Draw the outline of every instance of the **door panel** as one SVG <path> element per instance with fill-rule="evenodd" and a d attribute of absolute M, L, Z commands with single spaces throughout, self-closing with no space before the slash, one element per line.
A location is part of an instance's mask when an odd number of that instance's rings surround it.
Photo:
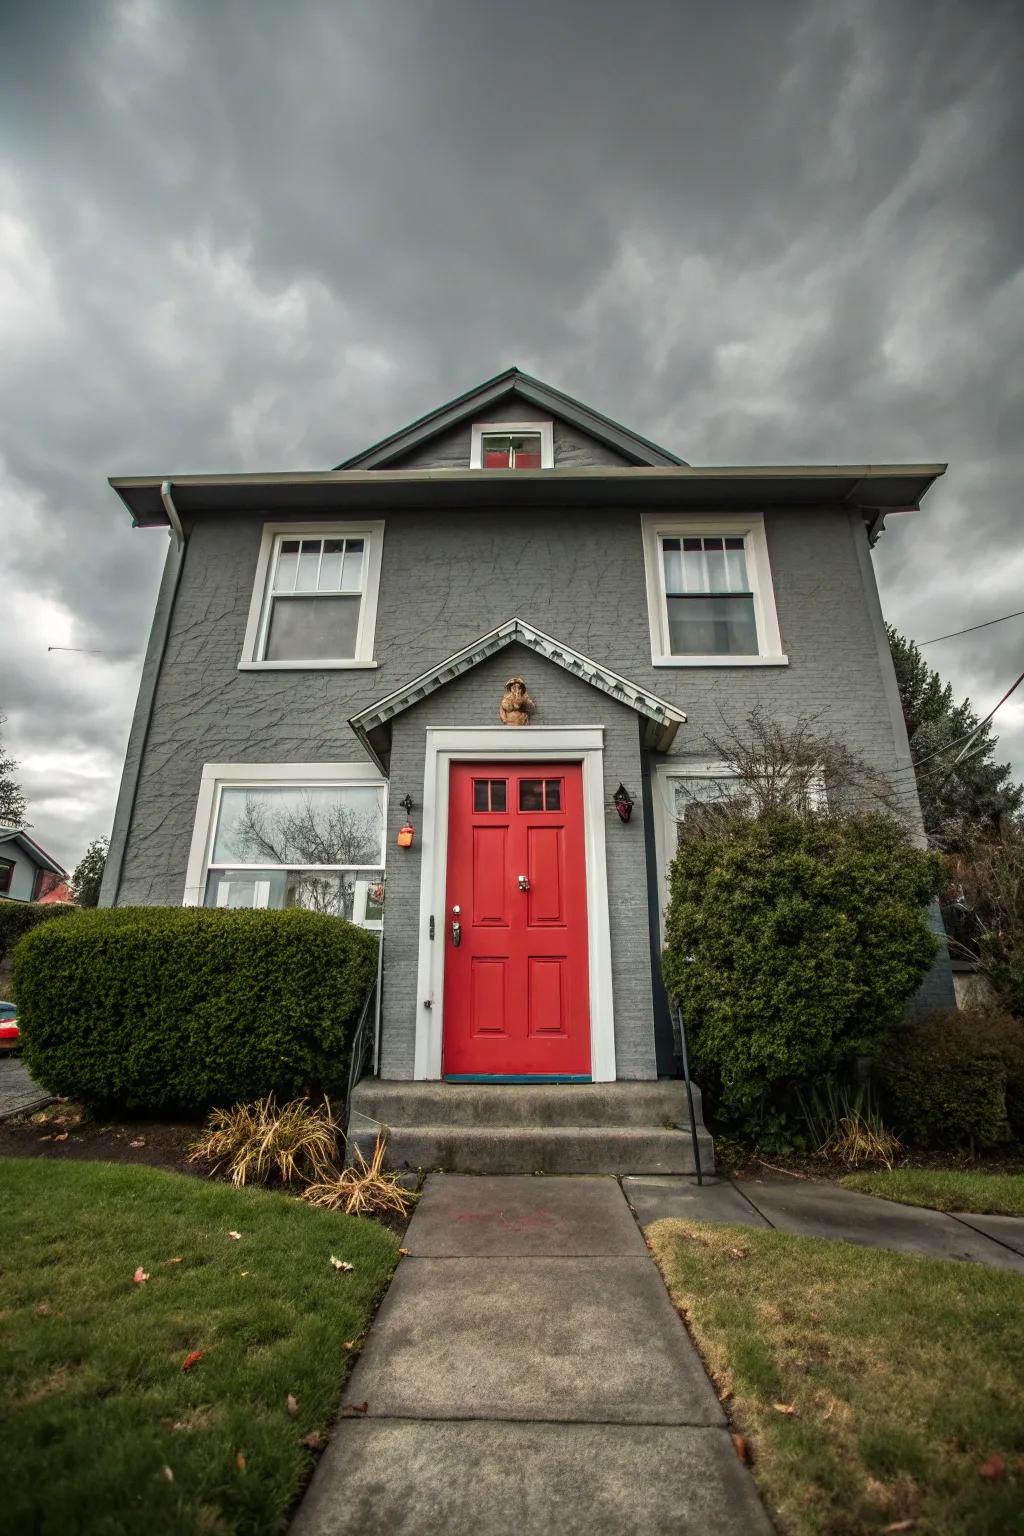
<path fill-rule="evenodd" d="M 590 1076 L 589 967 L 582 764 L 453 764 L 450 775 L 446 912 L 437 932 L 445 945 L 443 1070 L 446 1075 Z M 459 907 L 460 943 L 454 943 L 452 925 Z"/>

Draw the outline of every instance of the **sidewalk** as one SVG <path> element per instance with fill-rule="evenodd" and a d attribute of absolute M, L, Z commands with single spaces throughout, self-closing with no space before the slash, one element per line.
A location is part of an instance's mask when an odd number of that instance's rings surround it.
<path fill-rule="evenodd" d="M 342 1415 L 292 1528 L 292 1536 L 401 1536 L 661 1536 L 772 1536 L 749 1474 L 736 1457 L 722 1408 L 649 1255 L 616 1179 L 432 1176 L 409 1229 L 404 1257 L 345 1393 Z"/>
<path fill-rule="evenodd" d="M 692 1176 L 623 1178 L 623 1188 L 642 1228 L 663 1217 L 771 1228 L 800 1235 L 844 1240 L 852 1243 L 989 1266 L 1024 1273 L 1024 1218 L 964 1213 L 956 1215 L 901 1204 L 837 1187 L 829 1182 L 785 1176 L 736 1179 L 707 1178 L 700 1187 Z"/>
<path fill-rule="evenodd" d="M 51 1096 L 34 1082 L 20 1058 L 12 1056 L 0 1057 L 0 1121 L 43 1106 L 51 1102 Z"/>

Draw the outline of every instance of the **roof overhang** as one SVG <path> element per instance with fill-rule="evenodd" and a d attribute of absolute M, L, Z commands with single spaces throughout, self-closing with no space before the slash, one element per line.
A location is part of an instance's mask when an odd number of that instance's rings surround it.
<path fill-rule="evenodd" d="M 68 875 L 66 869 L 50 855 L 23 829 L 0 824 L 0 842 L 13 841 L 40 867 L 61 877 Z"/>
<path fill-rule="evenodd" d="M 631 511 L 702 511 L 854 508 L 861 512 L 874 538 L 887 513 L 917 509 L 924 495 L 947 467 L 943 464 L 720 467 L 671 466 L 511 471 L 455 469 L 407 470 L 344 470 L 286 473 L 111 477 L 110 484 L 128 508 L 137 527 L 170 527 L 162 489 L 172 486 L 174 503 L 181 518 L 238 513 L 362 515 L 392 511 L 444 511 L 557 510 L 560 514 L 597 508 L 622 508 Z"/>
<path fill-rule="evenodd" d="M 664 752 L 670 747 L 680 724 L 686 723 L 686 715 L 674 706 L 514 616 L 468 646 L 351 717 L 348 722 L 373 761 L 387 773 L 391 739 L 391 724 L 395 717 L 509 645 L 520 644 L 635 711 L 640 718 L 642 746 L 646 750 Z"/>

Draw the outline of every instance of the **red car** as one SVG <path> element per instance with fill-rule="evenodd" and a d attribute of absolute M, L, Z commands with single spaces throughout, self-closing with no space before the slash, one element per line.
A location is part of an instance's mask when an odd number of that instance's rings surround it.
<path fill-rule="evenodd" d="M 20 1036 L 17 1021 L 17 1010 L 16 1005 L 10 1002 L 0 1001 L 0 1054 L 12 1054 L 20 1048 Z"/>

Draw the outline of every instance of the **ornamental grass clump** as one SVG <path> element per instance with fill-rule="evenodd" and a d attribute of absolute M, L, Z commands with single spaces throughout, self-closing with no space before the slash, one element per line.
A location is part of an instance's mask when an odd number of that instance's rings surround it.
<path fill-rule="evenodd" d="M 212 1111 L 202 1134 L 191 1144 L 187 1160 L 212 1164 L 211 1173 L 226 1172 L 234 1184 L 278 1182 L 288 1184 L 328 1178 L 335 1170 L 339 1133 L 329 1102 L 313 1106 L 305 1099 L 297 1099 L 279 1107 L 272 1094 L 256 1102 Z"/>
<path fill-rule="evenodd" d="M 419 1197 L 418 1193 L 406 1189 L 399 1183 L 397 1174 L 382 1172 L 385 1144 L 383 1138 L 378 1134 L 372 1159 L 368 1164 L 359 1149 L 355 1149 L 353 1165 L 318 1182 L 311 1183 L 301 1197 L 312 1205 L 333 1210 L 343 1209 L 346 1214 L 366 1216 L 389 1214 L 406 1216 L 411 1206 Z"/>

